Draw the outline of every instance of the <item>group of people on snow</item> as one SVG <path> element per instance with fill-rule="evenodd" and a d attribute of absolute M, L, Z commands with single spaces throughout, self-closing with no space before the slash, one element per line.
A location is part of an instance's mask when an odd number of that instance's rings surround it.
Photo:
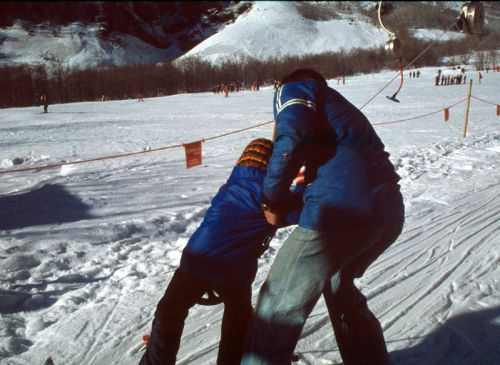
<path fill-rule="evenodd" d="M 467 76 L 464 68 L 455 68 L 449 69 L 442 72 L 441 69 L 438 69 L 437 74 L 435 78 L 435 86 L 451 85 L 464 84 L 466 83 Z"/>
<path fill-rule="evenodd" d="M 408 75 L 409 78 L 419 78 L 420 76 L 420 70 L 412 70 L 414 71 L 410 71 Z"/>
<path fill-rule="evenodd" d="M 211 89 L 215 95 L 216 94 L 222 93 L 227 97 L 230 92 L 239 92 L 240 90 L 244 90 L 259 91 L 260 87 L 260 83 L 257 81 L 251 82 L 253 83 L 248 83 L 240 81 L 233 81 L 229 83 L 221 83 L 213 85 Z"/>
<path fill-rule="evenodd" d="M 227 180 L 214 197 L 201 224 L 191 237 L 183 251 L 181 261 L 155 311 L 149 343 L 139 365 L 158 365 L 175 364 L 185 322 L 190 308 L 197 304 L 224 304 L 217 364 L 221 365 L 290 364 L 293 352 L 308 317 L 322 295 L 325 300 L 339 350 L 345 364 L 357 365 L 366 364 L 388 365 L 390 361 L 380 323 L 367 305 L 367 300 L 353 282 L 394 242 L 402 231 L 404 220 L 404 206 L 397 175 L 382 142 L 364 114 L 328 84 L 322 75 L 311 69 L 299 69 L 282 79 L 274 95 L 275 129 L 273 139 L 257 138 L 246 146 Z M 252 284 L 258 268 L 258 259 L 266 250 L 276 230 L 289 225 L 296 225 L 277 253 L 266 280 L 260 289 L 255 309 L 252 308 Z"/>

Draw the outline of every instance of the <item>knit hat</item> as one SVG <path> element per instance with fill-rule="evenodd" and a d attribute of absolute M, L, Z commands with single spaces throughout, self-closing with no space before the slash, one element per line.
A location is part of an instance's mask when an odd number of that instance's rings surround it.
<path fill-rule="evenodd" d="M 249 166 L 257 168 L 265 171 L 270 157 L 272 153 L 273 145 L 272 141 L 264 138 L 260 138 L 252 141 L 247 145 L 238 161 L 237 162 L 237 166 Z"/>

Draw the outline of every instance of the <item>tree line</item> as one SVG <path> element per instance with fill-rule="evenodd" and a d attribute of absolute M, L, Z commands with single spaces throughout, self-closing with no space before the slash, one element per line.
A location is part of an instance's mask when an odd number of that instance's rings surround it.
<path fill-rule="evenodd" d="M 111 68 L 98 67 L 82 70 L 72 70 L 59 63 L 50 67 L 22 65 L 0 67 L 0 108 L 33 105 L 35 95 L 47 94 L 51 104 L 100 100 L 104 94 L 109 99 L 120 99 L 161 96 L 182 93 L 213 91 L 215 85 L 229 84 L 234 81 L 248 85 L 256 81 L 262 85 L 279 80 L 294 69 L 308 67 L 315 69 L 329 79 L 358 74 L 375 72 L 384 69 L 395 69 L 399 67 L 394 56 L 387 53 L 382 47 L 374 49 L 357 49 L 302 56 L 275 57 L 264 60 L 247 57 L 234 60 L 225 60 L 214 64 L 195 57 L 185 59 L 180 62 L 171 61 L 159 64 L 141 65 L 128 65 Z M 494 32 L 482 37 L 467 35 L 465 39 L 440 42 L 432 47 L 414 63 L 414 67 L 435 66 L 443 56 L 457 57 L 456 63 L 467 64 L 469 56 L 475 52 L 477 63 L 475 68 L 482 69 L 497 62 L 497 47 L 500 43 L 498 34 Z M 402 41 L 403 65 L 416 58 L 431 42 L 411 38 L 408 34 L 402 33 L 397 35 Z M 465 55 L 460 60 L 457 55 Z"/>

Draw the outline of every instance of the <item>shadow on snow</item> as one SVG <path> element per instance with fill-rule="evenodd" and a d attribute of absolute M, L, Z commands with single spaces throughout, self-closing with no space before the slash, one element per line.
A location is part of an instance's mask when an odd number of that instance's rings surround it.
<path fill-rule="evenodd" d="M 424 364 L 449 365 L 496 365 L 500 364 L 500 319 L 500 307 L 481 310 L 463 313 L 449 318 L 431 333 L 418 337 L 396 339 L 386 338 L 387 344 L 405 342 L 414 342 L 408 348 L 390 351 L 391 365 L 420 365 Z M 331 351 L 304 351 L 300 355 L 326 353 Z M 339 352 L 336 347 L 330 352 Z M 343 365 L 343 362 L 333 364 Z M 332 338 L 334 344 L 336 339 Z M 402 320 L 412 320 L 403 318 Z"/>
<path fill-rule="evenodd" d="M 474 364 L 489 365 L 495 365 L 500 364 L 500 314 L 500 307 L 468 312 L 454 316 L 448 319 L 439 327 L 428 335 L 424 336 L 422 341 L 412 347 L 402 350 L 391 351 L 391 359 L 394 365 L 414 365 L 429 364 L 452 365 L 470 365 Z"/>
<path fill-rule="evenodd" d="M 56 184 L 47 184 L 38 189 L 28 192 L 20 194 L 0 197 L 0 230 L 7 230 L 49 224 L 58 224 L 68 222 L 72 222 L 91 218 L 88 205 L 82 202 L 77 198 L 69 193 L 62 185 Z"/>

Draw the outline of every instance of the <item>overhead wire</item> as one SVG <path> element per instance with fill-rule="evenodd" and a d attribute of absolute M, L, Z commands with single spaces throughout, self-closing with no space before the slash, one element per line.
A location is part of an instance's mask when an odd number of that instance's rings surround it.
<path fill-rule="evenodd" d="M 435 40 L 430 44 L 422 51 L 410 62 L 402 69 L 406 70 L 411 66 L 421 57 L 433 46 L 450 30 L 455 26 L 455 20 L 452 25 L 448 28 Z M 372 101 L 396 79 L 400 74 L 398 73 L 374 95 L 366 102 L 359 109 L 361 110 Z"/>

